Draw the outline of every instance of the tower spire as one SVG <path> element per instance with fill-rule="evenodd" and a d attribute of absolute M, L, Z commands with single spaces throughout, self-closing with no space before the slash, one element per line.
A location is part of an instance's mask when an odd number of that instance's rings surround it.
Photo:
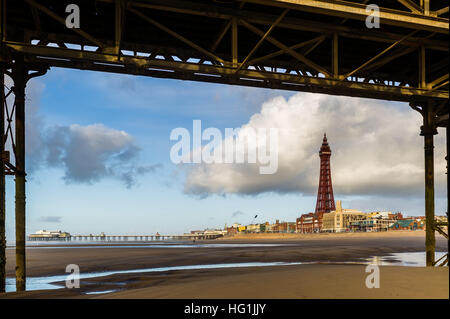
<path fill-rule="evenodd" d="M 330 166 L 331 150 L 327 141 L 326 133 L 324 133 L 323 141 L 319 152 L 320 160 L 320 175 L 316 206 L 316 213 L 320 212 L 327 213 L 335 210 L 335 205 L 331 177 L 331 170 Z"/>

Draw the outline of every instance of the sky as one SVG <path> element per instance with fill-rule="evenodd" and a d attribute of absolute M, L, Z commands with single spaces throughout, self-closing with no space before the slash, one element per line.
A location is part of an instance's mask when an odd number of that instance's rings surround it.
<path fill-rule="evenodd" d="M 223 227 L 235 223 L 293 221 L 302 214 L 314 211 L 319 177 L 319 149 L 325 131 L 332 151 L 331 166 L 335 200 L 343 200 L 343 207 L 367 211 L 400 211 L 409 216 L 424 215 L 423 138 L 418 135 L 422 117 L 405 103 L 317 94 L 143 77 L 54 68 L 44 76 L 29 81 L 26 94 L 27 235 L 41 229 L 66 231 L 72 234 L 94 234 L 125 235 L 180 234 L 194 230 Z M 173 164 L 169 153 L 176 142 L 169 138 L 174 128 L 185 128 L 192 133 L 194 120 L 201 120 L 202 128 L 214 127 L 223 132 L 227 128 L 249 129 L 278 128 L 278 171 L 274 174 L 258 174 L 258 164 L 247 163 L 215 164 Z M 445 188 L 445 130 L 439 129 L 435 145 L 436 214 L 443 215 L 446 209 Z M 7 241 L 14 242 L 14 179 L 7 176 Z M 5 84 L 12 86 L 8 78 Z"/>

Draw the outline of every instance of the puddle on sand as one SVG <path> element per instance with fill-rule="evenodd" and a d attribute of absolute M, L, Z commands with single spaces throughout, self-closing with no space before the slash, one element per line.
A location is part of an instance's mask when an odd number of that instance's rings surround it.
<path fill-rule="evenodd" d="M 219 264 L 197 265 L 177 266 L 153 268 L 122 270 L 102 272 L 82 273 L 80 275 L 80 280 L 88 278 L 93 278 L 119 274 L 141 273 L 170 271 L 183 270 L 214 269 L 227 268 L 252 267 L 274 266 L 293 265 L 304 264 L 301 262 L 250 262 L 248 263 L 239 263 Z M 51 283 L 60 282 L 64 282 L 67 278 L 68 275 L 38 277 L 27 277 L 27 290 L 56 289 L 64 288 L 62 287 Z M 15 291 L 15 278 L 6 278 L 6 292 Z"/>
<path fill-rule="evenodd" d="M 101 277 L 120 274 L 159 272 L 182 270 L 215 269 L 230 268 L 255 267 L 282 266 L 310 264 L 374 264 L 382 266 L 409 266 L 422 267 L 426 265 L 425 260 L 425 252 L 405 252 L 401 253 L 392 253 L 386 256 L 376 256 L 357 262 L 267 262 L 259 262 L 237 263 L 220 264 L 198 265 L 177 266 L 153 268 L 122 270 L 101 272 L 83 273 L 80 274 L 80 280 L 84 279 Z M 64 282 L 68 275 L 37 277 L 27 277 L 27 290 L 60 289 L 64 287 L 52 283 Z M 6 292 L 11 292 L 15 291 L 15 278 L 6 278 Z M 436 252 L 436 260 L 446 254 L 443 252 Z M 113 291 L 108 290 L 100 293 L 108 293 Z"/>
<path fill-rule="evenodd" d="M 425 252 L 404 252 L 402 253 L 392 253 L 387 256 L 375 256 L 367 259 L 367 263 L 383 266 L 389 266 L 387 265 L 396 266 L 403 266 L 426 267 L 426 256 Z M 446 254 L 445 252 L 435 252 L 435 260 L 437 260 Z"/>
<path fill-rule="evenodd" d="M 106 290 L 104 291 L 97 291 L 85 292 L 86 295 L 90 295 L 105 294 L 115 292 L 119 290 Z"/>

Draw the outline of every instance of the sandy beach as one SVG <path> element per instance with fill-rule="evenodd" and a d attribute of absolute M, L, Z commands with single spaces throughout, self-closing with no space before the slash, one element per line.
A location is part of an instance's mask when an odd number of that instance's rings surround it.
<path fill-rule="evenodd" d="M 82 279 L 80 289 L 67 289 L 32 291 L 2 294 L 0 298 L 271 298 L 449 298 L 449 276 L 448 267 L 438 268 L 391 266 L 380 266 L 380 289 L 368 289 L 365 285 L 366 274 L 364 265 L 339 263 L 357 261 L 374 256 L 385 256 L 391 253 L 424 251 L 424 231 L 409 232 L 333 234 L 302 235 L 298 234 L 246 235 L 212 241 L 197 242 L 188 248 L 169 248 L 123 247 L 122 245 L 142 245 L 142 242 L 118 244 L 110 246 L 84 248 L 75 246 L 54 248 L 39 247 L 27 249 L 27 269 L 29 277 L 55 275 L 64 275 L 66 264 L 78 264 L 82 273 L 106 271 L 190 265 L 260 262 L 326 262 L 326 264 L 309 264 L 282 266 L 164 271 L 151 273 L 116 274 L 99 278 Z M 14 277 L 14 249 L 7 249 L 7 277 Z M 446 251 L 448 242 L 441 236 L 437 238 L 437 250 Z M 110 294 L 89 295 L 84 293 L 113 290 Z M 244 247 L 234 246 L 229 244 L 251 244 L 256 246 Z M 213 248 L 200 247 L 204 244 L 214 244 Z"/>

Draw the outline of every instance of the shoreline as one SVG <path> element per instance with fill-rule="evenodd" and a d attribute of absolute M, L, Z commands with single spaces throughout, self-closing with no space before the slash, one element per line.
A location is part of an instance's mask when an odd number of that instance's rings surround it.
<path fill-rule="evenodd" d="M 267 241 L 279 243 L 292 241 L 325 240 L 329 239 L 336 240 L 354 238 L 394 238 L 417 237 L 422 237 L 425 241 L 425 230 L 419 230 L 411 231 L 409 230 L 395 230 L 397 231 L 379 232 L 351 232 L 329 233 L 310 233 L 306 234 L 294 233 L 238 233 L 234 235 L 221 237 L 210 240 L 197 240 L 194 242 L 198 244 L 205 243 L 240 242 L 245 243 L 261 242 L 262 243 Z M 127 241 L 71 241 L 67 242 L 63 241 L 27 241 L 26 248 L 51 247 L 55 246 L 62 247 L 66 246 L 69 247 L 99 245 L 107 246 L 134 245 L 138 245 L 182 243 L 192 243 L 192 240 L 135 240 Z M 445 238 L 440 234 L 436 232 L 436 239 L 441 238 Z M 7 243 L 6 248 L 9 249 L 15 248 L 15 245 L 8 245 Z"/>
<path fill-rule="evenodd" d="M 263 299 L 333 299 L 337 298 L 358 299 L 449 299 L 449 272 L 448 267 L 435 268 L 423 267 L 380 266 L 380 289 L 369 289 L 365 284 L 367 275 L 365 265 L 331 265 L 301 265 L 266 267 L 255 267 L 228 269 L 216 269 L 162 272 L 149 274 L 138 273 L 106 276 L 81 281 L 79 289 L 71 289 L 41 290 L 0 294 L 0 299 L 53 299 L 57 298 L 74 299 Z"/>
<path fill-rule="evenodd" d="M 66 264 L 78 264 L 82 273 L 129 270 L 134 269 L 133 273 L 123 273 L 81 280 L 82 289 L 75 290 L 65 289 L 0 294 L 0 298 L 166 298 L 232 298 L 235 288 L 245 298 L 305 298 L 334 298 L 330 295 L 352 298 L 374 298 L 380 294 L 362 290 L 355 278 L 366 276 L 365 265 L 343 264 L 339 262 L 360 261 L 364 258 L 402 252 L 424 252 L 425 231 L 414 232 L 374 233 L 314 234 L 310 235 L 296 234 L 279 234 L 268 236 L 249 234 L 207 241 L 199 241 L 184 248 L 145 248 L 153 242 L 123 242 L 89 247 L 90 243 L 83 243 L 79 246 L 69 245 L 55 249 L 50 246 L 34 246 L 27 250 L 27 273 L 29 277 L 64 275 Z M 390 289 L 384 293 L 392 297 L 399 296 L 406 298 L 425 298 L 434 294 L 439 297 L 448 298 L 448 267 L 443 267 L 444 271 L 436 268 L 396 266 L 379 266 L 393 282 L 383 284 Z M 153 268 L 234 263 L 271 262 L 316 262 L 325 261 L 329 264 L 310 264 L 219 269 L 188 269 L 143 273 L 138 270 Z M 8 249 L 7 254 L 7 277 L 14 277 L 14 249 Z M 343 283 L 336 271 L 341 273 L 355 289 L 342 288 L 326 292 L 333 281 L 336 286 Z M 295 281 L 300 286 L 285 291 L 276 285 L 277 281 Z M 448 241 L 443 237 L 436 236 L 437 251 L 446 251 Z M 259 281 L 264 282 L 271 278 L 265 293 L 259 291 Z M 86 295 L 85 292 L 94 292 L 121 289 L 104 295 Z M 317 276 L 317 289 L 311 288 L 310 276 Z M 236 282 L 245 282 L 248 287 L 243 290 L 236 288 Z M 301 278 L 310 283 L 304 288 Z M 428 295 L 418 290 L 421 284 Z M 174 242 L 157 242 L 163 246 Z M 250 244 L 243 248 L 239 244 Z M 427 281 L 436 282 L 432 286 Z M 200 291 L 197 285 L 205 288 Z M 216 285 L 209 288 L 208 283 Z"/>
<path fill-rule="evenodd" d="M 172 248 L 164 247 L 164 243 L 158 242 L 158 248 L 148 248 L 144 246 L 154 243 L 130 242 L 122 242 L 99 244 L 95 247 L 90 243 L 82 243 L 78 245 L 43 245 L 28 247 L 27 252 L 27 275 L 30 277 L 56 275 L 64 274 L 66 264 L 78 264 L 82 272 L 92 272 L 114 270 L 124 270 L 132 268 L 153 268 L 171 266 L 249 262 L 303 262 L 326 261 L 338 262 L 347 261 L 358 261 L 362 258 L 367 258 L 401 252 L 419 252 L 425 250 L 425 232 L 416 232 L 384 233 L 380 236 L 375 233 L 358 233 L 330 234 L 323 236 L 319 234 L 306 235 L 300 234 L 281 234 L 283 238 L 289 235 L 290 239 L 280 238 L 279 234 L 261 238 L 261 235 L 245 234 L 226 239 L 222 239 L 199 241 L 190 244 L 183 248 Z M 11 277 L 15 275 L 15 249 L 7 249 L 6 276 Z M 436 236 L 436 251 L 447 251 L 447 240 L 442 236 Z M 239 244 L 273 244 L 274 246 L 239 247 Z M 214 247 L 200 247 L 211 243 Z M 220 244 L 228 244 L 234 247 L 224 247 Z M 58 249 L 51 248 L 57 246 Z"/>
<path fill-rule="evenodd" d="M 397 231 L 377 232 L 357 232 L 321 233 L 309 233 L 305 234 L 297 233 L 237 233 L 236 235 L 223 237 L 216 239 L 221 241 L 234 240 L 299 240 L 328 239 L 355 238 L 377 238 L 392 237 L 396 238 L 401 237 L 421 237 L 425 238 L 425 230 L 419 230 L 411 231 L 409 230 L 395 230 Z M 443 237 L 441 234 L 437 233 L 435 237 Z"/>

